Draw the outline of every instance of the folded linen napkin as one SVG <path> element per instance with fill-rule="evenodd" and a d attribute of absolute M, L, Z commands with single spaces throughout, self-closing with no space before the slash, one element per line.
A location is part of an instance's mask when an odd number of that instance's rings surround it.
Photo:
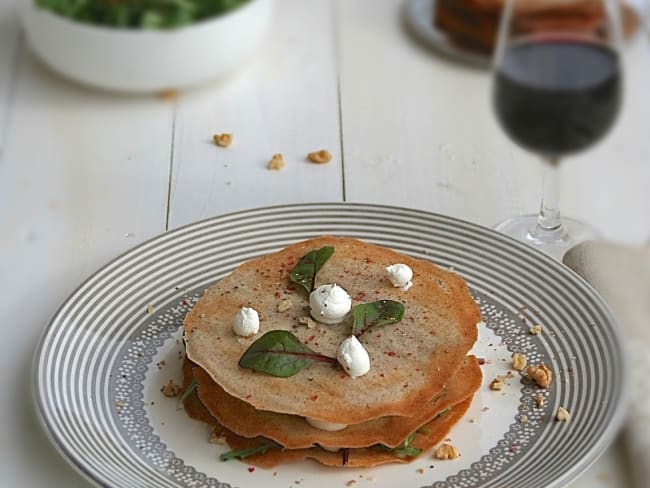
<path fill-rule="evenodd" d="M 597 290 L 612 309 L 623 329 L 628 347 L 632 390 L 630 410 L 623 434 L 624 443 L 627 449 L 635 487 L 647 487 L 650 479 L 650 383 L 647 376 L 650 371 L 650 245 L 643 247 L 634 247 L 601 242 L 589 242 L 577 246 L 566 254 L 563 260 L 565 264 L 582 276 Z"/>

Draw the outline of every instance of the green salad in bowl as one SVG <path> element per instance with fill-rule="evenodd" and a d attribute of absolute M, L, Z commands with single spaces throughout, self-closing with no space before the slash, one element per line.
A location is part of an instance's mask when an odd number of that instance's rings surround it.
<path fill-rule="evenodd" d="M 44 63 L 63 76 L 97 88 L 133 93 L 158 92 L 198 85 L 228 74 L 248 59 L 262 46 L 271 25 L 273 0 L 23 0 L 18 3 L 23 24 L 32 50 Z"/>
<path fill-rule="evenodd" d="M 185 26 L 206 19 L 228 13 L 250 0 L 34 0 L 37 6 L 73 20 L 93 24 L 123 28 L 166 29 Z"/>

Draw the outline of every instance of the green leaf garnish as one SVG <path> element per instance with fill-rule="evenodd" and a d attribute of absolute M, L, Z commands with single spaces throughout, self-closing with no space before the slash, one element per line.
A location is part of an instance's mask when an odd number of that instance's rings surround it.
<path fill-rule="evenodd" d="M 437 414 L 436 418 L 438 418 L 442 417 L 447 414 L 451 411 L 451 407 L 450 407 L 441 411 Z"/>
<path fill-rule="evenodd" d="M 280 446 L 274 442 L 270 441 L 266 441 L 258 446 L 237 450 L 229 451 L 220 455 L 220 461 L 227 461 L 234 458 L 243 459 L 252 455 L 260 453 L 262 454 L 266 452 L 270 449 L 276 447 Z"/>
<path fill-rule="evenodd" d="M 177 410 L 181 410 L 183 407 L 185 400 L 196 390 L 197 386 L 197 382 L 193 379 L 192 381 L 185 391 L 182 394 L 179 398 L 177 402 Z"/>
<path fill-rule="evenodd" d="M 410 446 L 414 440 L 416 435 L 420 429 L 418 431 L 414 432 L 407 437 L 400 445 L 394 448 L 390 448 L 386 446 L 382 446 L 387 450 L 399 457 L 416 457 L 422 453 L 422 449 L 416 447 Z"/>
<path fill-rule="evenodd" d="M 330 246 L 325 247 L 311 251 L 302 257 L 292 270 L 290 274 L 290 281 L 304 288 L 309 293 L 314 290 L 316 275 L 326 261 L 331 257 L 334 252 L 334 247 Z"/>
<path fill-rule="evenodd" d="M 337 363 L 338 359 L 320 354 L 306 346 L 292 333 L 282 330 L 274 330 L 265 334 L 249 346 L 240 359 L 239 366 L 278 377 L 289 377 L 295 375 L 306 366 L 315 362 Z"/>
<path fill-rule="evenodd" d="M 391 300 L 380 300 L 374 302 L 356 305 L 353 309 L 353 316 L 354 320 L 352 328 L 352 334 L 358 337 L 371 328 L 381 327 L 397 323 L 403 318 L 404 312 L 404 304 Z"/>

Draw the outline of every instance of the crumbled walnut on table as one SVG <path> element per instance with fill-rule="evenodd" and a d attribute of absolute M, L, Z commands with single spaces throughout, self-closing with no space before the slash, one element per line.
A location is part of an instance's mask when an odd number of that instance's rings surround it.
<path fill-rule="evenodd" d="M 496 377 L 498 378 L 493 379 L 489 386 L 490 390 L 496 391 L 500 391 L 504 388 L 505 384 L 502 377 Z"/>
<path fill-rule="evenodd" d="M 564 422 L 568 422 L 570 420 L 571 416 L 571 415 L 568 410 L 561 406 L 560 406 L 556 414 L 556 420 Z"/>
<path fill-rule="evenodd" d="M 529 333 L 532 335 L 540 335 L 542 332 L 542 326 L 540 325 L 534 325 L 529 329 Z"/>
<path fill-rule="evenodd" d="M 524 414 L 523 414 L 519 416 L 519 422 L 522 423 L 527 423 L 528 421 L 528 416 Z"/>
<path fill-rule="evenodd" d="M 232 143 L 233 139 L 233 135 L 230 133 L 223 133 L 221 134 L 214 134 L 213 137 L 213 141 L 217 146 L 225 148 L 230 146 Z"/>
<path fill-rule="evenodd" d="M 167 397 L 175 397 L 179 395 L 182 391 L 182 387 L 176 384 L 173 379 L 170 379 L 168 383 L 159 390 Z"/>
<path fill-rule="evenodd" d="M 285 312 L 291 309 L 292 307 L 292 301 L 289 299 L 285 299 L 281 301 L 280 301 L 277 306 L 277 311 L 281 313 Z"/>
<path fill-rule="evenodd" d="M 166 89 L 158 93 L 158 97 L 162 100 L 168 102 L 170 102 L 175 101 L 178 96 L 178 91 L 174 89 Z"/>
<path fill-rule="evenodd" d="M 535 398 L 536 406 L 537 408 L 541 408 L 544 404 L 545 403 L 545 399 L 543 395 L 540 393 L 538 394 L 537 394 Z"/>
<path fill-rule="evenodd" d="M 277 153 L 273 155 L 272 159 L 268 162 L 267 167 L 268 170 L 280 170 L 285 166 L 285 162 L 281 153 Z"/>
<path fill-rule="evenodd" d="M 526 368 L 527 364 L 527 358 L 525 354 L 519 353 L 514 353 L 512 356 L 512 368 L 518 371 L 522 371 Z"/>
<path fill-rule="evenodd" d="M 546 388 L 551 384 L 552 380 L 552 371 L 544 364 L 537 365 L 533 365 L 529 366 L 527 372 L 530 378 L 534 380 L 539 387 Z"/>
<path fill-rule="evenodd" d="M 326 150 L 323 149 L 318 151 L 308 153 L 307 157 L 310 162 L 318 164 L 322 164 L 330 162 L 333 156 Z"/>
<path fill-rule="evenodd" d="M 438 447 L 433 453 L 433 457 L 440 460 L 450 460 L 457 459 L 460 455 L 459 451 L 452 444 L 444 443 Z"/>

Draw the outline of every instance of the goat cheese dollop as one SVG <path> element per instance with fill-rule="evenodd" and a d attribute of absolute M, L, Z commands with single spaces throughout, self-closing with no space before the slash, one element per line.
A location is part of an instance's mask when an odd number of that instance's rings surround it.
<path fill-rule="evenodd" d="M 386 267 L 386 271 L 388 275 L 390 281 L 394 287 L 399 287 L 402 291 L 406 291 L 413 285 L 412 281 L 413 275 L 413 271 L 408 265 L 399 263 Z"/>
<path fill-rule="evenodd" d="M 352 300 L 349 294 L 341 287 L 335 284 L 326 284 L 318 287 L 311 292 L 309 300 L 311 316 L 318 321 L 327 324 L 336 324 L 341 322 L 350 311 L 352 306 Z"/>
<path fill-rule="evenodd" d="M 256 334 L 259 330 L 259 315 L 257 311 L 250 307 L 242 307 L 235 316 L 232 327 L 235 334 L 244 337 L 249 337 Z"/>
<path fill-rule="evenodd" d="M 347 374 L 353 378 L 359 377 L 365 375 L 370 369 L 370 361 L 368 353 L 363 346 L 355 336 L 351 336 L 344 340 L 339 346 L 337 354 L 337 359 Z"/>

